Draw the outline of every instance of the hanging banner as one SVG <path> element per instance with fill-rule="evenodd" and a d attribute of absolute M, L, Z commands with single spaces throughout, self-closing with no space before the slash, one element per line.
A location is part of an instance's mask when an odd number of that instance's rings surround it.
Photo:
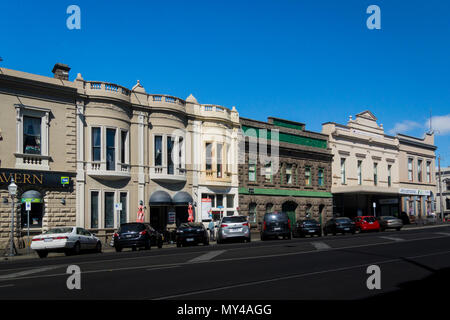
<path fill-rule="evenodd" d="M 211 219 L 210 215 L 211 213 L 212 203 L 210 198 L 203 198 L 201 199 L 202 209 L 202 220 L 209 220 Z"/>

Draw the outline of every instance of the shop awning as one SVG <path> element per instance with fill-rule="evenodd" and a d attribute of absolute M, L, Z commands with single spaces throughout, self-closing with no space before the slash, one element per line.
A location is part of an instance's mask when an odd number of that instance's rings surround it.
<path fill-rule="evenodd" d="M 172 203 L 172 199 L 170 195 L 166 192 L 161 190 L 157 191 L 155 191 L 150 197 L 149 201 L 149 205 L 171 205 Z"/>
<path fill-rule="evenodd" d="M 173 198 L 173 204 L 178 205 L 188 205 L 189 203 L 193 203 L 193 200 L 190 194 L 184 191 L 179 191 L 181 192 L 176 193 Z"/>
<path fill-rule="evenodd" d="M 42 197 L 40 193 L 40 192 L 34 190 L 30 190 L 25 192 L 24 192 L 21 197 L 21 202 L 23 203 L 27 202 L 36 203 L 41 203 L 42 201 Z"/>

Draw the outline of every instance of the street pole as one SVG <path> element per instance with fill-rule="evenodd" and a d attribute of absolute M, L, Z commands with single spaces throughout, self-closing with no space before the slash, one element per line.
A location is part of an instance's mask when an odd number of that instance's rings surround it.
<path fill-rule="evenodd" d="M 439 154 L 438 159 L 438 167 L 439 183 L 439 187 L 440 205 L 440 209 L 441 221 L 444 222 L 444 216 L 443 203 L 442 186 L 441 172 L 440 161 L 441 158 Z"/>
<path fill-rule="evenodd" d="M 14 256 L 14 218 L 15 212 L 14 214 L 15 200 L 15 196 L 11 196 L 12 200 L 12 216 L 11 229 L 10 246 L 10 256 Z"/>
<path fill-rule="evenodd" d="M 27 210 L 27 254 L 30 254 L 30 224 L 29 226 L 30 220 L 30 210 Z"/>

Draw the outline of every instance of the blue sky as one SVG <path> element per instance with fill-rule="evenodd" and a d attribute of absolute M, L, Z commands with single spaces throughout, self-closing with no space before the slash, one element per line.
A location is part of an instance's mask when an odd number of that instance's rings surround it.
<path fill-rule="evenodd" d="M 352 1 L 288 0 L 256 1 L 252 0 L 166 1 L 74 1 L 3 1 L 0 6 L 1 18 L 0 66 L 50 76 L 54 63 L 61 62 L 71 66 L 71 81 L 79 71 L 86 80 L 101 80 L 115 83 L 131 88 L 138 79 L 149 93 L 163 93 L 185 98 L 191 93 L 201 102 L 237 107 L 241 116 L 262 120 L 274 116 L 306 123 L 307 130 L 320 131 L 322 123 L 329 121 L 346 123 L 349 116 L 370 108 L 389 134 L 398 130 L 406 134 L 421 137 L 426 130 L 431 108 L 437 134 L 436 141 L 443 166 L 450 166 L 450 18 L 450 1 Z M 77 4 L 81 10 L 81 30 L 69 30 L 66 26 L 67 6 Z M 366 8 L 373 3 L 381 8 L 381 30 L 368 30 Z"/>

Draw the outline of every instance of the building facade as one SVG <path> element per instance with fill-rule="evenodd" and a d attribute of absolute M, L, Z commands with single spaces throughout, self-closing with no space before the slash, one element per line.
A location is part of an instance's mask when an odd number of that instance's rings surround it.
<path fill-rule="evenodd" d="M 399 170 L 400 168 L 399 177 L 399 194 L 401 198 L 401 211 L 407 213 L 411 220 L 420 220 L 434 213 L 435 211 L 436 195 L 437 191 L 435 173 L 435 150 L 437 149 L 434 143 L 434 134 L 426 133 L 423 139 L 408 136 L 401 134 L 397 134 L 397 138 L 399 142 Z"/>
<path fill-rule="evenodd" d="M 331 172 L 332 155 L 328 147 L 326 135 L 305 130 L 305 124 L 276 118 L 269 118 L 267 123 L 244 118 L 240 118 L 243 136 L 241 148 L 244 152 L 240 155 L 239 172 L 239 196 L 240 214 L 248 215 L 252 226 L 258 226 L 265 213 L 277 211 L 287 212 L 292 223 L 308 216 L 324 223 L 332 215 Z"/>
<path fill-rule="evenodd" d="M 322 127 L 322 133 L 328 134 L 330 146 L 334 155 L 332 171 L 333 171 L 332 186 L 334 214 L 351 217 L 366 215 L 384 215 L 399 216 L 402 211 L 407 212 L 413 219 L 419 214 L 426 212 L 430 213 L 434 211 L 432 204 L 435 191 L 435 181 L 432 175 L 434 164 L 434 155 L 435 149 L 433 136 L 428 134 L 422 139 L 400 135 L 393 136 L 385 134 L 382 124 L 378 125 L 376 117 L 369 111 L 365 111 L 356 115 L 355 120 L 351 117 L 346 125 L 339 124 L 332 122 L 324 123 Z M 419 170 L 414 173 L 408 172 L 414 163 L 418 165 Z"/>
<path fill-rule="evenodd" d="M 157 229 L 169 231 L 192 216 L 195 221 L 202 221 L 202 196 L 220 198 L 226 199 L 224 207 L 228 215 L 237 213 L 238 201 L 238 189 L 236 153 L 239 122 L 238 112 L 221 106 L 200 104 L 192 95 L 186 100 L 168 95 L 147 93 L 139 81 L 130 89 L 108 82 L 84 80 L 80 73 L 74 81 L 68 81 L 70 68 L 58 63 L 53 70 L 54 78 L 35 75 L 1 68 L 0 78 L 0 107 L 4 116 L 0 118 L 1 144 L 0 190 L 2 199 L 0 237 L 5 241 L 9 236 L 11 213 L 11 200 L 8 204 L 7 186 L 13 177 L 21 190 L 18 199 L 35 199 L 32 208 L 32 235 L 53 226 L 75 225 L 87 228 L 106 242 L 121 223 L 135 221 L 140 214 Z M 213 159 L 210 167 L 206 168 L 206 150 L 212 145 Z M 24 216 L 23 204 L 16 209 L 17 216 Z M 36 224 L 34 210 L 41 212 Z"/>
<path fill-rule="evenodd" d="M 0 108 L 1 112 L 0 123 L 1 136 L 0 143 L 0 196 L 2 201 L 0 205 L 0 249 L 5 247 L 11 235 L 12 200 L 8 193 L 8 186 L 13 179 L 18 188 L 18 193 L 15 199 L 15 243 L 17 248 L 24 248 L 26 240 L 25 235 L 29 225 L 32 235 L 42 229 L 57 226 L 73 225 L 77 222 L 76 213 L 76 105 L 77 89 L 74 83 L 66 80 L 39 76 L 12 70 L 0 68 Z M 66 65 L 56 65 L 53 71 L 58 74 L 69 71 Z M 30 202 L 29 220 L 25 208 L 26 202 Z"/>
<path fill-rule="evenodd" d="M 441 211 L 446 216 L 450 215 L 450 166 L 445 168 L 441 168 L 441 172 L 440 185 L 442 189 L 441 191 L 438 184 L 438 191 L 436 199 L 436 210 L 438 215 L 441 216 Z M 439 173 L 437 170 L 436 175 L 436 180 L 439 185 Z M 442 198 L 442 204 L 440 203 Z M 442 205 L 442 211 L 440 210 Z"/>

